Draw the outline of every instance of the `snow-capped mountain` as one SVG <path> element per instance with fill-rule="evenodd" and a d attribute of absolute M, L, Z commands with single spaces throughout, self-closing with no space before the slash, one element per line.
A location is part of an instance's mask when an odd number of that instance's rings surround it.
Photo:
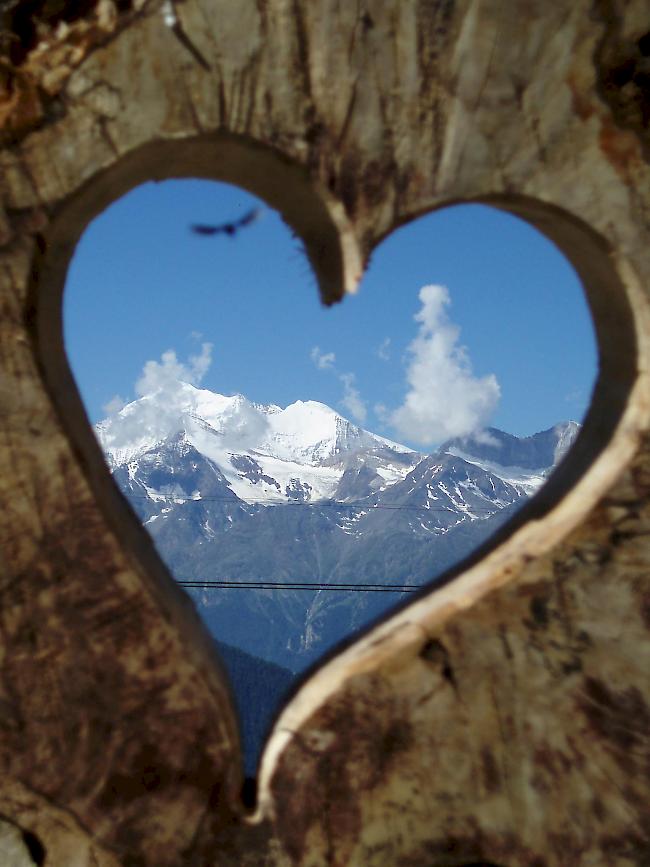
<path fill-rule="evenodd" d="M 243 501 L 275 503 L 300 501 L 309 502 L 338 497 L 338 488 L 347 470 L 362 463 L 371 473 L 365 472 L 366 492 L 381 489 L 402 478 L 422 456 L 412 450 L 358 427 L 325 405 L 314 401 L 298 401 L 285 408 L 252 403 L 241 395 L 227 397 L 180 382 L 170 402 L 168 392 L 148 395 L 128 404 L 117 414 L 99 423 L 95 428 L 111 469 L 128 466 L 131 477 L 137 476 L 140 461 L 174 437 L 218 467 L 231 491 Z M 175 481 L 163 494 L 199 498 L 202 492 L 182 489 Z M 150 489 L 152 498 L 159 493 Z"/>
<path fill-rule="evenodd" d="M 461 458 L 499 476 L 503 480 L 519 486 L 528 494 L 534 493 L 545 481 L 573 444 L 582 426 L 574 421 L 559 423 L 551 428 L 528 437 L 519 438 L 494 428 L 489 428 L 471 436 L 450 440 L 442 446 L 441 450 Z"/>
<path fill-rule="evenodd" d="M 263 738 L 263 728 L 288 685 L 291 671 L 300 671 L 334 645 L 406 598 L 405 592 L 432 580 L 478 548 L 537 490 L 574 441 L 580 426 L 570 421 L 528 438 L 517 438 L 496 429 L 446 443 L 430 455 L 424 455 L 358 427 L 327 406 L 313 401 L 299 401 L 286 407 L 253 404 L 241 395 L 227 397 L 180 382 L 160 392 L 141 397 L 95 427 L 115 480 L 145 526 L 172 573 L 183 583 L 220 647 L 242 712 L 247 768 L 252 773 Z M 368 590 L 354 591 L 348 585 L 365 585 Z M 256 583 L 243 592 L 238 585 Z M 261 581 L 275 586 L 261 590 Z"/>
<path fill-rule="evenodd" d="M 173 390 L 141 397 L 95 428 L 116 481 L 146 527 L 175 577 L 193 585 L 189 591 L 217 639 L 297 671 L 339 641 L 405 597 L 403 588 L 415 588 L 435 578 L 479 546 L 536 491 L 576 437 L 579 426 L 571 421 L 522 440 L 492 428 L 471 438 L 452 441 L 426 456 L 358 427 L 327 406 L 313 401 L 299 401 L 287 407 L 253 404 L 241 395 L 223 396 L 182 383 Z M 275 588 L 240 590 L 209 586 L 211 582 L 271 582 Z M 366 584 L 383 592 L 353 592 L 344 588 L 350 584 Z M 298 590 L 296 584 L 317 586 Z"/>

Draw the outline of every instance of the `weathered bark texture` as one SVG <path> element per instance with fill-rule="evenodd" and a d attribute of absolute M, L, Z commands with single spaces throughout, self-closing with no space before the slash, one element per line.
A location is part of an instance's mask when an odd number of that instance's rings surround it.
<path fill-rule="evenodd" d="M 0 503 L 0 847 L 32 841 L 31 860 L 53 867 L 212 865 L 427 867 L 485 862 L 512 867 L 630 867 L 650 864 L 650 677 L 650 390 L 648 385 L 650 264 L 649 18 L 646 0 L 181 0 L 21 3 L 1 13 L 6 57 L 0 61 Z M 505 538 L 442 588 L 424 595 L 322 668 L 287 706 L 266 749 L 254 816 L 241 807 L 238 734 L 227 683 L 188 601 L 166 573 L 146 536 L 110 482 L 67 367 L 61 336 L 61 293 L 69 258 L 88 220 L 139 181 L 179 175 L 231 180 L 266 198 L 303 237 L 327 304 L 354 289 L 372 248 L 396 226 L 449 201 L 486 200 L 531 220 L 561 247 L 583 278 L 600 342 L 601 374 L 584 434 L 552 482 Z"/>

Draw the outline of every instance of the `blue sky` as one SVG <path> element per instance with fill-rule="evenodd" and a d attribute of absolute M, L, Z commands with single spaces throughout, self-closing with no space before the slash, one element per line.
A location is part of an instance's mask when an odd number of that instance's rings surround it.
<path fill-rule="evenodd" d="M 63 305 L 67 354 L 92 422 L 106 416 L 105 405 L 135 398 L 145 364 L 171 350 L 202 386 L 225 394 L 242 393 L 256 402 L 286 405 L 298 399 L 320 400 L 374 431 L 425 450 L 461 426 L 492 425 L 518 435 L 528 435 L 566 419 L 581 419 L 587 407 L 597 368 L 594 337 L 582 289 L 570 265 L 549 241 L 522 221 L 491 208 L 475 205 L 456 206 L 425 216 L 393 233 L 375 252 L 358 294 L 331 308 L 322 308 L 308 261 L 277 214 L 265 206 L 261 219 L 235 236 L 198 237 L 188 230 L 192 222 L 220 223 L 240 217 L 259 201 L 243 190 L 215 182 L 186 180 L 144 184 L 113 204 L 88 227 L 77 248 L 69 272 Z"/>

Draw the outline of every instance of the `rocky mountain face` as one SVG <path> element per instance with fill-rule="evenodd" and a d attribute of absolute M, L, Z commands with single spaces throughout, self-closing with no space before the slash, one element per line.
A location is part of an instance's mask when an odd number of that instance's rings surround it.
<path fill-rule="evenodd" d="M 531 493 L 541 485 L 550 471 L 559 463 L 569 450 L 576 438 L 581 426 L 575 422 L 566 422 L 528 437 L 519 438 L 493 428 L 489 428 L 473 436 L 451 440 L 443 445 L 442 451 L 459 456 L 471 462 L 479 462 L 485 469 L 493 465 L 502 476 L 529 487 Z"/>
<path fill-rule="evenodd" d="M 134 402 L 95 428 L 115 479 L 148 531 L 175 577 L 187 587 L 215 638 L 296 672 L 304 669 L 331 647 L 409 597 L 408 592 L 434 579 L 485 541 L 538 488 L 576 436 L 579 426 L 571 421 L 523 440 L 491 428 L 475 437 L 451 441 L 427 456 L 357 427 L 322 403 L 299 401 L 286 408 L 253 404 L 241 396 L 227 397 L 180 383 L 172 400 L 153 394 Z"/>

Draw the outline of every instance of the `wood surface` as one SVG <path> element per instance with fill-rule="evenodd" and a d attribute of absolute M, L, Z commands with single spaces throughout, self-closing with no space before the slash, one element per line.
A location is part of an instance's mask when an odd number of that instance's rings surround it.
<path fill-rule="evenodd" d="M 49 867 L 248 867 L 443 867 L 484 863 L 510 867 L 640 867 L 650 864 L 650 606 L 649 171 L 648 6 L 641 0 L 256 0 L 101 1 L 76 4 L 37 0 L 22 17 L 1 11 L 4 56 L 0 60 L 0 830 L 0 854 Z M 146 180 L 193 176 L 229 181 L 250 189 L 278 209 L 306 244 L 324 304 L 338 302 L 355 289 L 372 251 L 392 230 L 426 212 L 456 202 L 485 201 L 526 218 L 554 241 L 578 270 L 592 311 L 600 351 L 600 373 L 584 432 L 552 480 L 491 546 L 329 661 L 307 681 L 279 718 L 263 757 L 256 809 L 242 805 L 240 747 L 230 688 L 199 619 L 110 479 L 69 371 L 62 343 L 61 306 L 66 270 L 77 241 L 90 219 L 127 190 Z"/>

